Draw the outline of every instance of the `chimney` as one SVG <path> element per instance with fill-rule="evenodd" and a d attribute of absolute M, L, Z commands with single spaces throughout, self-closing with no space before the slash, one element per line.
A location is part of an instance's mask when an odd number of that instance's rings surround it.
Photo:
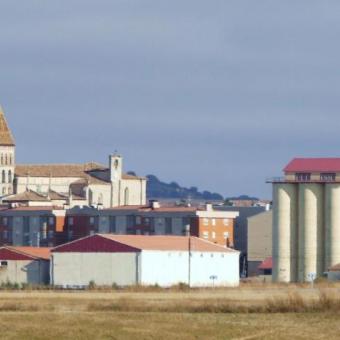
<path fill-rule="evenodd" d="M 155 200 L 150 200 L 149 203 L 150 208 L 155 209 L 156 209 L 160 208 L 160 204 L 159 201 Z"/>

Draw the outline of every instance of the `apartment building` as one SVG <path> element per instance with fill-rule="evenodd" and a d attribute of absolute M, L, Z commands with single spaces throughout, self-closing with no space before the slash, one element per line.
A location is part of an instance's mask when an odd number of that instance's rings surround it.
<path fill-rule="evenodd" d="M 234 247 L 234 229 L 235 219 L 239 213 L 235 211 L 215 211 L 210 204 L 203 207 L 173 206 L 162 206 L 157 202 L 152 202 L 147 206 L 125 206 L 102 210 L 87 208 L 77 208 L 69 210 L 67 214 L 66 228 L 69 241 L 97 233 L 105 233 L 139 235 L 187 235 L 189 234 L 223 246 Z"/>
<path fill-rule="evenodd" d="M 67 236 L 65 232 L 65 221 L 66 211 L 61 208 L 43 206 L 39 207 L 20 207 L 4 209 L 0 211 L 0 245 L 26 246 L 41 247 L 52 247 L 63 243 L 67 241 Z"/>

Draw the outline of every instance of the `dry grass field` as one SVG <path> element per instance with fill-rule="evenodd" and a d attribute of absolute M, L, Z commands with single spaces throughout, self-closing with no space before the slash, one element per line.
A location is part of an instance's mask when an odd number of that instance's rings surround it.
<path fill-rule="evenodd" d="M 340 286 L 319 285 L 313 289 L 307 286 L 244 285 L 239 288 L 190 290 L 133 289 L 120 291 L 101 290 L 73 292 L 42 290 L 44 291 L 0 291 L 0 339 L 7 339 L 307 339 L 340 339 Z"/>

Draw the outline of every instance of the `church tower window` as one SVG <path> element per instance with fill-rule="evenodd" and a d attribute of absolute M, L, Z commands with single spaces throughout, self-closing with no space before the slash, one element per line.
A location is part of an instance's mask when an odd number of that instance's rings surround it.
<path fill-rule="evenodd" d="M 6 175 L 5 170 L 2 170 L 2 183 L 6 183 Z"/>
<path fill-rule="evenodd" d="M 8 183 L 12 183 L 12 172 L 10 169 L 8 172 Z"/>

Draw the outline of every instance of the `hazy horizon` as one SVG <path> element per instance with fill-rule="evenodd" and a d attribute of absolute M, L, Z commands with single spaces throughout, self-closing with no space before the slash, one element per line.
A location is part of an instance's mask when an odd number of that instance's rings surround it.
<path fill-rule="evenodd" d="M 228 196 L 244 194 L 266 198 L 271 198 L 271 185 L 264 183 L 267 177 L 281 175 L 283 167 L 294 157 L 340 156 L 337 137 L 340 80 L 339 73 L 340 48 L 336 42 L 340 27 L 340 3 L 335 1 L 318 2 L 313 0 L 289 1 L 174 1 L 170 2 L 118 0 L 112 1 L 65 0 L 46 2 L 28 0 L 24 2 L 4 1 L 0 4 L 2 15 L 0 30 L 1 54 L 0 73 L 2 78 L 0 101 L 17 143 L 17 163 L 45 163 L 98 161 L 106 164 L 108 155 L 116 150 L 123 155 L 126 171 L 132 170 L 141 175 L 153 174 L 163 181 L 174 181 L 185 187 L 193 186 Z"/>

